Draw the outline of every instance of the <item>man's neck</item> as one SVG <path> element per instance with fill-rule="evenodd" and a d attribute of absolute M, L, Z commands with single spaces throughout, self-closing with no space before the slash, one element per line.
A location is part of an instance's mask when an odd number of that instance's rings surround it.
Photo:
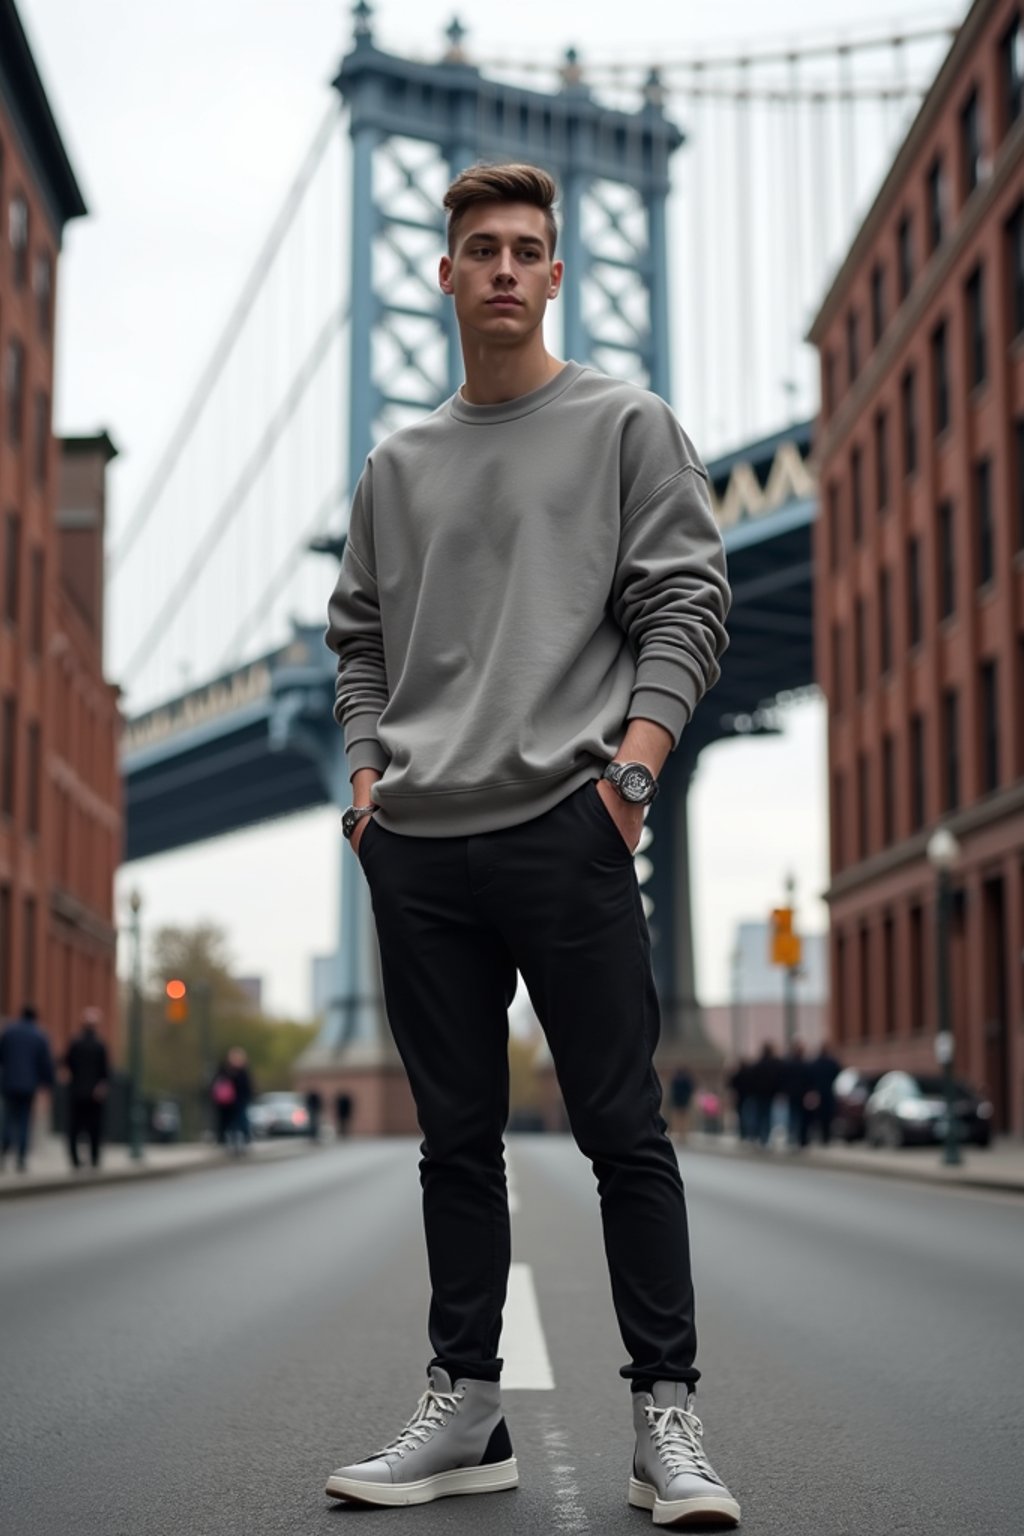
<path fill-rule="evenodd" d="M 463 397 L 469 404 L 486 405 L 502 404 L 515 400 L 540 388 L 562 371 L 565 363 L 548 353 L 542 344 L 528 349 L 497 349 L 489 347 L 474 348 L 471 344 L 462 346 L 466 379 L 461 391 Z"/>

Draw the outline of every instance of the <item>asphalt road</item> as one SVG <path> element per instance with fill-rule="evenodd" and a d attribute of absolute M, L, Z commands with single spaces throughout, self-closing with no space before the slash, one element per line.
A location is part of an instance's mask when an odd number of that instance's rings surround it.
<path fill-rule="evenodd" d="M 354 1530 L 609 1536 L 649 1529 L 650 1517 L 625 1505 L 632 1433 L 589 1169 L 567 1140 L 519 1137 L 510 1148 L 519 1208 L 514 1218 L 514 1260 L 531 1266 L 555 1389 L 508 1391 L 505 1406 L 521 1470 L 519 1491 L 398 1511 L 364 1511 L 325 1500 L 322 1483 L 333 1466 L 377 1448 L 410 1414 L 423 1384 L 425 1285 L 413 1143 L 352 1143 L 273 1165 L 232 1167 L 136 1187 L 89 1190 L 9 1203 L 0 1213 L 0 1534 L 11 1536 L 261 1536 Z M 1024 1516 L 1024 1201 L 793 1167 L 686 1156 L 703 1372 L 699 1403 L 711 1458 L 742 1504 L 749 1536 L 1022 1536 Z"/>

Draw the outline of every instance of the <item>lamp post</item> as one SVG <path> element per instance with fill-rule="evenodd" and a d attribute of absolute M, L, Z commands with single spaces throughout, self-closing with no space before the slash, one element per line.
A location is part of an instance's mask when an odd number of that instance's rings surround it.
<path fill-rule="evenodd" d="M 799 971 L 798 949 L 789 959 L 784 971 L 784 1034 L 787 1053 L 791 1051 L 796 1034 L 796 982 Z M 786 905 L 791 913 L 795 912 L 796 879 L 791 872 L 785 881 Z"/>
<path fill-rule="evenodd" d="M 141 912 L 142 898 L 138 890 L 134 888 L 128 900 L 131 911 L 132 955 L 132 979 L 129 1026 L 130 1124 L 130 1155 L 133 1162 L 143 1158 L 144 1125 L 144 1109 L 142 1095 L 142 1014 L 143 1008 L 142 985 Z"/>
<path fill-rule="evenodd" d="M 946 1104 L 946 1119 L 943 1156 L 944 1165 L 955 1166 L 962 1162 L 954 1113 L 955 1097 L 954 1067 L 955 1045 L 951 1014 L 950 939 L 952 896 L 951 872 L 959 859 L 960 845 L 948 827 L 941 826 L 931 835 L 926 850 L 927 858 L 937 875 L 936 912 L 936 934 L 937 1032 L 935 1046 L 936 1058 L 943 1068 Z"/>

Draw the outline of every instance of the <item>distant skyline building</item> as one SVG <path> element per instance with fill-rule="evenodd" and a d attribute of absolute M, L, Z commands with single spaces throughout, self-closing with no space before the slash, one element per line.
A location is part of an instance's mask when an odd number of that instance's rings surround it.
<path fill-rule="evenodd" d="M 975 0 L 810 330 L 821 356 L 822 408 L 817 441 L 821 494 L 815 553 L 817 666 L 829 709 L 831 863 L 832 1034 L 841 1055 L 866 1067 L 934 1070 L 937 1020 L 936 875 L 925 857 L 930 835 L 943 823 L 960 840 L 950 950 L 957 1071 L 992 1099 L 999 1129 L 1024 1132 L 1024 207 L 1024 35 L 1021 5 L 1011 0 Z"/>
<path fill-rule="evenodd" d="M 100 1006 L 108 1040 L 116 1036 L 114 872 L 122 848 L 117 692 L 102 676 L 106 467 L 115 450 L 105 433 L 56 441 L 52 429 L 58 261 L 64 226 L 87 211 L 13 2 L 0 0 L 0 646 L 0 1014 L 8 1015 L 34 1003 L 58 1053 L 76 1029 L 85 1006 Z"/>
<path fill-rule="evenodd" d="M 764 1044 L 771 1043 L 781 1055 L 785 1050 L 785 969 L 770 963 L 770 924 L 759 921 L 747 921 L 737 924 L 732 952 L 732 994 L 729 1003 L 704 1006 L 705 1031 L 727 1062 L 759 1055 Z M 829 983 L 828 968 L 828 937 L 823 933 L 802 934 L 801 964 L 795 987 L 795 1035 L 812 1054 L 824 1039 L 827 1028 Z"/>

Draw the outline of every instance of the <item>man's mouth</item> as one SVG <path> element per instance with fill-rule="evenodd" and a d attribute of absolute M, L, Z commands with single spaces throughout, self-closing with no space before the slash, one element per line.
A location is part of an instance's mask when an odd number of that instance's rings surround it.
<path fill-rule="evenodd" d="M 521 307 L 522 301 L 512 296 L 501 295 L 493 298 L 486 302 L 490 305 L 496 307 Z"/>

